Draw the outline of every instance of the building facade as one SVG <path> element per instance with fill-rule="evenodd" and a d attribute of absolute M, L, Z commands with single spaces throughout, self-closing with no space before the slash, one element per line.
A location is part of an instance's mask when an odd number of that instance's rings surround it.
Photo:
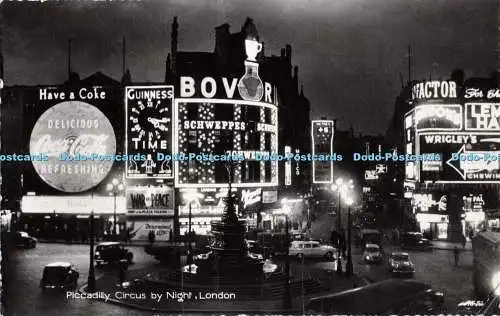
<path fill-rule="evenodd" d="M 292 66 L 290 44 L 283 49 L 280 56 L 265 56 L 265 47 L 252 20 L 248 18 L 239 32 L 231 34 L 227 23 L 216 28 L 216 44 L 213 52 L 183 52 L 178 49 L 178 23 L 176 18 L 172 24 L 171 51 L 166 60 L 165 82 L 132 83 L 130 73 L 125 71 L 121 83 L 98 72 L 82 80 L 74 73 L 62 86 L 8 87 L 3 91 L 2 118 L 2 154 L 40 155 L 40 161 L 2 162 L 2 208 L 12 210 L 19 214 L 18 229 L 28 230 L 36 236 L 59 237 L 71 234 L 85 239 L 90 211 L 95 213 L 99 237 L 113 234 L 145 241 L 150 231 L 154 231 L 158 240 L 168 240 L 185 235 L 190 227 L 197 234 L 209 234 L 210 221 L 219 219 L 222 213 L 229 180 L 239 200 L 238 211 L 241 218 L 246 219 L 248 229 L 273 230 L 278 221 L 274 213 L 282 209 L 282 199 L 298 202 L 289 209 L 300 215 L 306 213 L 308 205 L 300 200 L 310 194 L 310 164 L 288 160 L 286 164 L 273 157 L 280 154 L 310 152 L 310 105 L 298 83 L 298 68 Z M 82 156 L 94 153 L 123 157 L 119 159 L 73 159 L 78 153 Z"/>

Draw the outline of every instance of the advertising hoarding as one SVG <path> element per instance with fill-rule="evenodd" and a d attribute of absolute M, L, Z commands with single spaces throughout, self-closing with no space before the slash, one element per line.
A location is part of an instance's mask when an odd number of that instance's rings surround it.
<path fill-rule="evenodd" d="M 155 235 L 155 241 L 169 241 L 171 236 L 173 233 L 173 220 L 167 220 L 165 219 L 161 220 L 155 219 L 157 220 L 138 220 L 128 221 L 127 225 L 130 229 L 131 240 L 140 241 L 149 241 L 149 234 L 152 230 Z"/>
<path fill-rule="evenodd" d="M 335 127 L 335 122 L 332 120 L 313 120 L 311 127 L 312 143 L 313 155 L 327 155 L 331 156 L 333 153 L 333 143 Z M 312 161 L 313 167 L 313 183 L 333 183 L 333 160 L 325 161 L 319 161 L 315 160 Z"/>
<path fill-rule="evenodd" d="M 173 188 L 166 186 L 139 186 L 127 188 L 126 194 L 127 208 L 127 215 L 132 216 L 174 216 L 174 199 Z"/>
<path fill-rule="evenodd" d="M 35 171 L 45 183 L 60 191 L 73 193 L 85 191 L 99 184 L 109 174 L 114 162 L 113 156 L 116 152 L 116 142 L 114 130 L 108 118 L 97 108 L 87 103 L 80 101 L 64 101 L 49 108 L 39 117 L 31 133 L 29 146 L 30 154 L 46 156 L 46 160 L 38 161 L 32 161 Z M 39 93 L 45 97 L 49 91 L 41 89 Z M 59 97 L 64 99 L 65 92 L 57 92 Z"/>
<path fill-rule="evenodd" d="M 126 153 L 129 155 L 143 155 L 143 158 L 138 161 L 133 159 L 127 163 L 126 173 L 126 177 L 130 179 L 142 179 L 155 178 L 162 179 L 173 178 L 173 172 L 172 161 L 163 160 L 159 161 L 157 156 L 158 152 L 167 155 L 172 155 L 172 149 L 173 138 L 172 127 L 172 119 L 174 91 L 173 86 L 127 86 L 125 92 L 126 122 Z"/>
<path fill-rule="evenodd" d="M 426 132 L 419 134 L 419 153 L 423 154 L 430 153 L 436 153 L 441 155 L 440 166 L 428 166 L 421 170 L 421 181 L 432 180 L 438 183 L 496 183 L 500 182 L 500 135 L 489 132 Z"/>
<path fill-rule="evenodd" d="M 176 170 L 175 186 L 180 187 L 226 187 L 228 181 L 227 162 L 231 161 L 234 167 L 233 187 L 274 186 L 278 185 L 278 161 L 264 158 L 278 152 L 278 111 L 276 105 L 260 102 L 211 99 L 175 99 L 175 123 L 177 127 L 174 145 L 174 152 L 184 156 L 174 162 Z M 189 154 L 195 154 L 197 158 L 193 159 L 187 159 Z"/>

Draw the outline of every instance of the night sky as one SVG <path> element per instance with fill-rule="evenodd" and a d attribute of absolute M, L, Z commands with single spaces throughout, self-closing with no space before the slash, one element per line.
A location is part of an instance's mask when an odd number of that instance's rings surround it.
<path fill-rule="evenodd" d="M 323 116 L 338 119 L 341 128 L 346 129 L 352 123 L 355 130 L 365 133 L 384 133 L 393 111 L 394 100 L 401 87 L 400 74 L 406 81 L 408 77 L 407 45 L 414 47 L 416 69 L 414 78 L 447 78 L 453 68 L 459 67 L 465 70 L 466 76 L 488 76 L 496 67 L 497 0 L 256 0 L 248 1 L 232 0 L 110 1 L 96 2 L 77 0 L 39 3 L 2 2 L 2 18 L 3 48 L 6 84 L 58 84 L 67 79 L 67 41 L 73 37 L 73 70 L 84 77 L 99 70 L 119 80 L 121 76 L 121 41 L 124 36 L 127 41 L 127 66 L 131 71 L 133 81 L 163 81 L 166 55 L 170 50 L 170 29 L 173 16 L 179 16 L 179 49 L 186 51 L 213 51 L 215 36 L 213 27 L 228 22 L 233 33 L 239 31 L 247 16 L 253 17 L 261 38 L 266 44 L 266 55 L 280 55 L 280 49 L 288 43 L 292 45 L 292 62 L 299 66 L 299 75 L 312 107 L 312 118 Z"/>

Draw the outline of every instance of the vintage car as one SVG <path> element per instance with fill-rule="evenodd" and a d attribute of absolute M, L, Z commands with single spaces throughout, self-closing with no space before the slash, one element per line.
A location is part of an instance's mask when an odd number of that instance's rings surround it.
<path fill-rule="evenodd" d="M 400 245 L 402 249 L 410 249 L 427 250 L 431 250 L 432 248 L 430 241 L 428 239 L 424 238 L 422 233 L 418 232 L 405 232 L 401 234 L 400 239 Z"/>
<path fill-rule="evenodd" d="M 129 264 L 133 262 L 133 253 L 128 250 L 124 247 L 123 243 L 117 242 L 104 242 L 97 245 L 95 252 L 95 261 L 98 266 L 105 263 L 117 263 L 125 259 Z"/>
<path fill-rule="evenodd" d="M 257 241 L 253 240 L 246 240 L 247 247 L 250 258 L 251 257 L 258 260 L 262 260 L 263 262 L 264 258 L 262 252 L 263 252 L 261 247 L 260 246 Z"/>
<path fill-rule="evenodd" d="M 379 246 L 379 245 L 369 243 L 365 245 L 364 250 L 365 248 L 363 255 L 364 261 L 368 263 L 375 263 L 379 264 L 382 262 L 383 254 Z"/>
<path fill-rule="evenodd" d="M 410 261 L 408 253 L 402 252 L 393 252 L 389 257 L 388 261 L 389 271 L 394 275 L 409 275 L 413 276 L 415 269 L 413 263 Z"/>
<path fill-rule="evenodd" d="M 289 256 L 293 256 L 298 258 L 302 258 L 306 257 L 311 258 L 319 258 L 334 259 L 337 253 L 337 249 L 329 245 L 322 244 L 318 241 L 293 241 L 289 249 Z"/>
<path fill-rule="evenodd" d="M 71 263 L 67 262 L 54 262 L 45 266 L 43 272 L 42 278 L 39 286 L 43 289 L 75 289 L 77 286 L 79 275 L 79 273 Z"/>
<path fill-rule="evenodd" d="M 34 248 L 36 247 L 37 239 L 33 237 L 30 236 L 27 232 L 19 231 L 15 233 L 14 238 L 14 243 L 17 247 L 30 248 Z"/>

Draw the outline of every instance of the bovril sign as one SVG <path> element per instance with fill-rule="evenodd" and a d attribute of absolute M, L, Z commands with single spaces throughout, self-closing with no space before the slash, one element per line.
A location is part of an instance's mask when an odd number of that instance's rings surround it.
<path fill-rule="evenodd" d="M 258 101 L 277 105 L 277 88 L 270 83 L 266 82 L 263 83 L 263 96 L 259 99 L 250 99 L 239 92 L 238 85 L 239 78 L 231 78 L 223 77 L 217 78 L 208 76 L 198 79 L 188 76 L 181 76 L 179 84 L 179 94 L 180 98 L 194 98 L 198 97 L 208 99 L 230 99 L 252 101 Z"/>

